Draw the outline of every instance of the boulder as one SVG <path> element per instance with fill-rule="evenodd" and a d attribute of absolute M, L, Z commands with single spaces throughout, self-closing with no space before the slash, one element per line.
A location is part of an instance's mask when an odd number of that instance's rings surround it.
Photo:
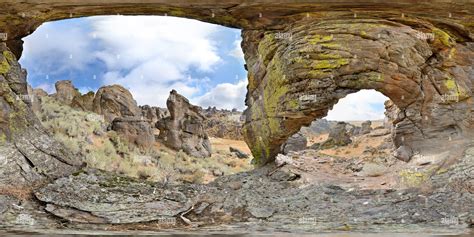
<path fill-rule="evenodd" d="M 143 120 L 139 118 L 135 117 L 119 117 L 114 119 L 111 125 L 111 129 L 117 132 L 118 135 L 124 139 L 130 144 L 135 145 L 140 148 L 149 148 L 153 146 L 155 141 L 155 137 L 154 136 L 152 127 L 150 125 L 149 121 Z"/>
<path fill-rule="evenodd" d="M 137 105 L 136 101 L 133 99 L 132 95 L 128 90 L 123 87 L 119 85 L 111 85 L 102 87 L 98 90 L 93 101 L 93 112 L 104 115 L 106 122 L 112 122 L 115 118 L 120 117 L 141 117 L 141 111 Z"/>
<path fill-rule="evenodd" d="M 48 96 L 47 92 L 40 88 L 35 89 L 31 88 L 32 87 L 28 85 L 28 96 L 30 104 L 31 102 L 31 107 L 34 113 L 36 113 L 40 112 L 41 108 L 41 101 L 43 97 Z"/>
<path fill-rule="evenodd" d="M 372 122 L 369 120 L 364 122 L 361 125 L 360 132 L 359 130 L 359 135 L 364 135 L 370 133 L 372 130 Z"/>
<path fill-rule="evenodd" d="M 348 132 L 346 128 L 347 124 L 348 123 L 342 122 L 338 122 L 331 130 L 328 136 L 328 139 L 319 146 L 319 148 L 324 149 L 333 148 L 331 147 L 340 146 L 344 146 L 350 144 L 352 141 Z"/>
<path fill-rule="evenodd" d="M 289 138 L 283 146 L 282 148 L 283 154 L 287 154 L 292 151 L 299 151 L 303 150 L 307 148 L 307 139 L 304 135 L 300 133 L 296 133 Z"/>
<path fill-rule="evenodd" d="M 409 146 L 403 145 L 399 147 L 393 152 L 393 156 L 396 158 L 405 162 L 409 162 L 413 156 L 413 151 Z"/>
<path fill-rule="evenodd" d="M 176 150 L 182 150 L 189 155 L 196 157 L 211 157 L 211 143 L 203 127 L 203 123 L 206 117 L 202 113 L 200 107 L 192 105 L 185 97 L 179 94 L 174 90 L 172 90 L 167 101 L 167 107 L 170 113 L 169 117 L 164 118 L 157 122 L 156 126 L 160 131 L 159 137 L 165 145 Z"/>
<path fill-rule="evenodd" d="M 235 154 L 238 158 L 243 159 L 249 158 L 249 155 L 238 149 L 233 147 L 229 147 L 229 150 L 230 152 Z"/>
<path fill-rule="evenodd" d="M 95 96 L 94 92 L 91 91 L 83 95 L 75 96 L 72 101 L 71 103 L 71 107 L 83 110 L 84 111 L 93 111 L 93 104 Z"/>
<path fill-rule="evenodd" d="M 78 96 L 82 96 L 81 95 L 77 88 L 76 89 L 70 80 L 63 80 L 55 83 L 56 93 L 52 95 L 55 98 L 60 102 L 66 105 L 70 105 L 74 97 Z"/>

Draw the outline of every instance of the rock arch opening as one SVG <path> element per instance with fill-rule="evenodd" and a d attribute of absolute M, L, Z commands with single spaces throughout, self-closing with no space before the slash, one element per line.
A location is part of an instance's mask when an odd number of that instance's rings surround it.
<path fill-rule="evenodd" d="M 331 149 L 348 145 L 354 141 L 354 139 L 369 133 L 375 129 L 384 129 L 384 131 L 377 131 L 377 135 L 373 135 L 374 139 L 367 139 L 378 144 L 382 139 L 391 148 L 390 130 L 391 132 L 393 119 L 389 117 L 393 114 L 386 111 L 386 107 L 391 103 L 384 95 L 374 90 L 361 90 L 361 91 L 350 94 L 340 100 L 328 111 L 328 115 L 323 118 L 314 120 L 309 126 L 304 126 L 295 134 L 290 137 L 282 146 L 282 150 L 286 155 L 291 151 L 299 151 L 307 148 L 316 150 L 327 149 Z M 350 147 L 346 150 L 342 151 L 341 155 L 352 153 L 359 154 L 362 147 L 352 147 L 359 148 L 351 152 Z M 388 136 L 380 138 L 385 135 Z"/>
<path fill-rule="evenodd" d="M 250 56 L 246 58 L 249 70 L 249 92 L 247 98 L 246 124 L 244 128 L 247 133 L 247 142 L 253 144 L 253 152 L 263 165 L 279 153 L 281 145 L 291 135 L 315 119 L 324 117 L 329 109 L 342 97 L 362 89 L 374 89 L 388 97 L 401 110 L 394 133 L 395 147 L 408 146 L 417 151 L 432 147 L 436 143 L 441 145 L 456 133 L 458 137 L 467 138 L 471 136 L 471 126 L 463 122 L 459 123 L 455 117 L 470 121 L 473 117 L 460 108 L 471 103 L 462 91 L 470 91 L 469 86 L 462 81 L 468 80 L 468 67 L 461 66 L 456 69 L 444 66 L 447 60 L 457 60 L 448 53 L 457 50 L 470 50 L 463 45 L 454 46 L 435 34 L 433 39 L 421 37 L 419 31 L 395 20 L 382 20 L 352 19 L 350 20 L 333 20 L 315 23 L 303 20 L 280 31 L 244 31 L 244 39 L 255 43 L 244 44 L 244 52 Z M 449 112 L 452 118 L 439 114 L 456 107 L 455 111 Z M 446 100 L 449 94 L 459 99 L 453 101 Z M 281 32 L 285 32 L 292 37 L 281 37 Z M 454 73 L 460 81 L 452 82 Z M 458 57 L 459 62 L 464 61 L 465 57 Z M 439 32 L 434 28 L 430 28 L 434 32 Z"/>
<path fill-rule="evenodd" d="M 99 17 L 77 18 L 46 23 L 25 39 L 23 54 L 20 62 L 28 72 L 29 96 L 33 110 L 45 128 L 61 143 L 90 167 L 155 181 L 169 181 L 207 183 L 217 177 L 250 170 L 252 166 L 250 150 L 243 140 L 241 131 L 246 82 L 243 56 L 240 46 L 241 39 L 239 30 L 182 18 L 158 16 L 103 16 Z"/>

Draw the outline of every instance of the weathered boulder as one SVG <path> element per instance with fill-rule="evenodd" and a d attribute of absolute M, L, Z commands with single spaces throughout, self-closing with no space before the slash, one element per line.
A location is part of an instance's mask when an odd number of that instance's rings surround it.
<path fill-rule="evenodd" d="M 55 98 L 62 103 L 66 105 L 70 105 L 74 97 L 78 96 L 82 96 L 81 95 L 77 88 L 76 89 L 70 80 L 63 80 L 55 83 L 56 93 L 52 95 Z"/>
<path fill-rule="evenodd" d="M 393 156 L 398 159 L 406 162 L 410 161 L 413 155 L 413 153 L 412 149 L 408 146 L 403 145 L 399 147 L 393 152 Z"/>
<path fill-rule="evenodd" d="M 195 157 L 211 157 L 211 145 L 208 136 L 204 131 L 203 124 L 205 118 L 202 114 L 201 108 L 190 104 L 188 100 L 183 96 L 179 94 L 174 90 L 172 90 L 167 101 L 167 107 L 170 113 L 170 116 L 160 120 L 156 125 L 160 132 L 159 138 L 162 140 L 165 145 L 177 150 L 182 150 L 188 154 Z"/>
<path fill-rule="evenodd" d="M 338 122 L 336 126 L 332 129 L 331 130 L 328 136 L 328 139 L 322 144 L 322 148 L 327 148 L 335 146 L 344 146 L 350 144 L 352 141 L 346 129 L 347 123 L 343 122 Z"/>
<path fill-rule="evenodd" d="M 296 133 L 287 140 L 285 144 L 281 145 L 284 147 L 282 148 L 283 154 L 287 154 L 292 151 L 299 151 L 303 150 L 307 148 L 307 139 L 304 135 L 300 133 Z"/>
<path fill-rule="evenodd" d="M 99 88 L 97 92 L 93 101 L 93 111 L 104 116 L 106 121 L 110 123 L 117 117 L 141 117 L 141 111 L 138 106 L 132 95 L 128 90 L 123 87 L 119 85 L 111 85 Z"/>
<path fill-rule="evenodd" d="M 229 146 L 229 150 L 230 152 L 235 154 L 238 158 L 243 159 L 249 158 L 249 155 L 242 151 L 238 149 L 231 146 L 230 148 Z"/>
<path fill-rule="evenodd" d="M 142 149 L 146 149 L 150 148 L 154 145 L 155 139 L 152 128 L 148 120 L 142 120 L 141 118 L 133 117 L 117 117 L 112 121 L 111 128 L 114 132 L 115 130 L 119 136 L 126 140 L 129 144 L 133 144 Z"/>
<path fill-rule="evenodd" d="M 93 111 L 94 104 L 93 103 L 95 97 L 95 93 L 91 91 L 83 95 L 80 95 L 76 96 L 72 99 L 71 106 L 71 107 L 83 110 L 84 111 Z"/>
<path fill-rule="evenodd" d="M 359 130 L 359 135 L 364 135 L 370 133 L 372 130 L 372 122 L 369 120 L 364 122 L 361 125 L 360 132 Z"/>

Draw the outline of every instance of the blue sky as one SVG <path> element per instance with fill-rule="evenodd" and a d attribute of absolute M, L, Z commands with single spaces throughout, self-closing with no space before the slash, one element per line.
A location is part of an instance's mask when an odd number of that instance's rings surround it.
<path fill-rule="evenodd" d="M 72 80 L 75 86 L 83 93 L 96 90 L 102 85 L 119 84 L 129 89 L 140 106 L 146 104 L 164 107 L 170 90 L 175 89 L 196 104 L 204 107 L 211 106 L 228 109 L 237 108 L 243 111 L 247 83 L 243 55 L 240 45 L 240 30 L 182 18 L 153 16 L 99 16 L 101 17 L 78 18 L 46 23 L 41 26 L 31 35 L 25 38 L 24 51 L 20 61 L 23 66 L 28 72 L 28 81 L 34 87 L 41 87 L 50 93 L 54 93 L 54 83 L 59 80 Z M 386 98 L 378 92 L 370 91 L 363 91 L 342 99 L 328 115 L 328 119 L 341 120 L 355 120 L 383 118 L 383 103 Z"/>

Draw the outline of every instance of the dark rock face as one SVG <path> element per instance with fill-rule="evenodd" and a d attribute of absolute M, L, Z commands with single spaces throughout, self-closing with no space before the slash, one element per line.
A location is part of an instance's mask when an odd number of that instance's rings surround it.
<path fill-rule="evenodd" d="M 297 133 L 295 134 L 289 138 L 283 146 L 282 150 L 284 154 L 287 154 L 292 151 L 299 151 L 303 150 L 307 148 L 307 139 L 304 135 L 300 133 Z"/>
<path fill-rule="evenodd" d="M 77 88 L 76 89 L 70 80 L 62 80 L 64 81 L 59 81 L 55 83 L 56 93 L 52 96 L 62 103 L 66 105 L 70 105 L 72 102 L 74 97 L 81 96 L 81 95 Z"/>
<path fill-rule="evenodd" d="M 170 116 L 163 119 L 157 123 L 157 127 L 160 131 L 159 137 L 165 145 L 177 150 L 182 150 L 188 154 L 195 157 L 211 157 L 211 145 L 207 135 L 204 130 L 203 125 L 205 118 L 202 114 L 201 108 L 197 106 L 191 105 L 187 99 L 173 90 L 170 95 L 167 101 L 167 107 L 170 113 Z"/>
<path fill-rule="evenodd" d="M 134 117 L 126 117 L 122 118 L 115 118 L 110 126 L 112 130 L 117 132 L 118 135 L 125 139 L 131 144 L 133 144 L 140 148 L 144 149 L 151 148 L 155 141 L 155 139 L 152 128 L 150 125 L 149 121 Z"/>
<path fill-rule="evenodd" d="M 91 91 L 83 95 L 76 96 L 72 99 L 71 106 L 71 107 L 83 110 L 84 111 L 93 111 L 94 107 L 94 100 L 95 96 L 94 92 Z"/>
<path fill-rule="evenodd" d="M 101 87 L 97 92 L 93 101 L 93 111 L 104 116 L 106 121 L 110 123 L 117 117 L 141 117 L 141 111 L 137 105 L 130 92 L 126 89 L 119 85 L 112 85 L 110 86 Z"/>

